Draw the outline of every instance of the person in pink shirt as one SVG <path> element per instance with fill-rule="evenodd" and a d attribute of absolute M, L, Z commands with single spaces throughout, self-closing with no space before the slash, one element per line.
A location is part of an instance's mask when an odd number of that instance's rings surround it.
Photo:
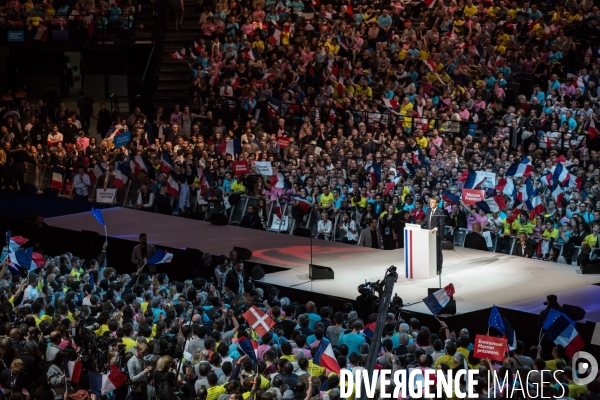
<path fill-rule="evenodd" d="M 460 105 L 460 109 L 458 113 L 461 118 L 462 121 L 468 121 L 470 116 L 470 114 L 468 110 L 466 109 L 466 105 L 465 103 L 461 103 Z"/>
<path fill-rule="evenodd" d="M 252 18 L 254 22 L 260 22 L 262 23 L 265 19 L 266 15 L 262 8 L 260 4 L 258 4 L 256 5 L 256 9 L 252 14 Z"/>

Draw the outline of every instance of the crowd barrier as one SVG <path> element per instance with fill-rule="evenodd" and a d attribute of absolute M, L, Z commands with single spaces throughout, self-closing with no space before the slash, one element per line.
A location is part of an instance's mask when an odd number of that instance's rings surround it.
<path fill-rule="evenodd" d="M 253 205 L 260 217 L 264 212 L 264 229 L 271 232 L 283 234 L 293 235 L 297 227 L 310 230 L 312 237 L 316 238 L 318 231 L 318 223 L 321 218 L 321 212 L 313 206 L 302 218 L 297 219 L 292 215 L 293 203 L 284 199 L 279 200 L 281 219 L 278 214 L 275 200 L 267 200 L 264 210 L 257 210 L 259 198 L 252 196 L 241 195 L 235 205 L 229 205 L 228 200 L 224 201 L 225 215 L 231 225 L 239 225 L 247 212 L 248 206 Z M 49 190 L 53 191 L 58 197 L 72 199 L 74 195 L 71 178 L 67 172 L 63 178 L 63 186 L 61 190 L 52 188 L 52 167 L 27 164 L 25 182 L 36 187 L 38 193 L 45 193 Z M 135 209 L 141 188 L 141 180 L 130 179 L 123 188 L 113 188 L 111 175 L 105 187 L 117 189 L 112 204 L 128 208 Z M 341 242 L 345 234 L 339 226 L 344 213 L 333 211 L 329 217 L 333 224 L 333 228 L 331 240 Z M 445 237 L 453 237 L 453 246 L 464 247 L 465 237 L 471 230 L 461 228 L 451 233 L 449 227 L 445 227 Z M 202 207 L 207 204 L 198 194 L 198 190 L 190 190 L 190 204 L 194 204 L 191 211 L 196 215 L 202 215 Z M 88 201 L 96 202 L 97 189 L 104 189 L 104 175 L 90 185 L 88 192 Z M 355 209 L 351 212 L 356 225 L 360 240 L 362 213 L 360 209 Z M 513 235 L 504 235 L 508 243 L 507 248 L 508 254 L 512 254 L 517 237 Z M 492 246 L 488 246 L 488 250 L 494 253 L 497 249 L 498 235 L 492 232 L 491 236 Z M 171 206 L 175 210 L 173 215 L 177 215 L 178 197 L 171 197 Z M 563 243 L 553 243 L 553 247 L 560 249 L 559 257 L 563 255 Z M 582 249 L 576 245 L 575 249 L 577 256 Z M 576 266 L 576 254 L 571 262 Z"/>

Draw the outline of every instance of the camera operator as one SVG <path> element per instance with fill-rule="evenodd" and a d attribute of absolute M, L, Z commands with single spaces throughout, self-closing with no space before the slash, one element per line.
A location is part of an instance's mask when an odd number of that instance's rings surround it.
<path fill-rule="evenodd" d="M 144 343 L 138 343 L 136 347 L 136 351 L 133 357 L 131 357 L 127 363 L 127 369 L 129 374 L 129 378 L 133 385 L 132 388 L 132 400 L 146 400 L 149 396 L 149 392 L 151 392 L 151 388 L 148 388 L 148 382 L 151 378 L 151 374 L 153 369 L 144 358 L 148 353 L 148 345 Z"/>

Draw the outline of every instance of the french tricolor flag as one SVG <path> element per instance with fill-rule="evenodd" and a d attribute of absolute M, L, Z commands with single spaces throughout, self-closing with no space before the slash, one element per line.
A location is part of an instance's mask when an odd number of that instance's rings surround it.
<path fill-rule="evenodd" d="M 513 163 L 506 172 L 505 176 L 511 176 L 516 178 L 521 177 L 526 177 L 530 176 L 532 171 L 532 167 L 531 162 L 529 158 L 525 158 L 524 160 L 519 163 Z"/>
<path fill-rule="evenodd" d="M 128 182 L 129 176 L 129 170 L 126 163 L 121 161 L 115 170 L 115 176 L 113 180 L 113 185 L 118 188 L 123 189 L 125 184 Z"/>
<path fill-rule="evenodd" d="M 470 189 L 474 189 L 480 185 L 485 181 L 486 177 L 484 171 L 473 171 L 468 174 L 467 179 L 466 179 L 464 184 L 464 188 Z"/>
<path fill-rule="evenodd" d="M 241 152 L 241 140 L 237 138 L 235 138 L 222 143 L 219 145 L 218 150 L 221 153 L 225 153 L 234 155 L 242 153 Z"/>
<path fill-rule="evenodd" d="M 331 343 L 327 339 L 323 338 L 321 340 L 313 361 L 318 365 L 336 373 L 336 374 L 340 374 L 340 367 L 338 363 L 332 348 Z"/>
<path fill-rule="evenodd" d="M 530 219 L 534 218 L 538 215 L 543 214 L 545 209 L 540 196 L 539 195 L 537 189 L 535 189 L 533 194 L 528 200 L 524 202 L 530 212 Z"/>
<path fill-rule="evenodd" d="M 444 202 L 451 205 L 457 204 L 461 203 L 459 197 L 453 194 L 448 190 L 443 190 L 442 193 L 442 198 Z"/>
<path fill-rule="evenodd" d="M 387 108 L 394 110 L 398 110 L 400 107 L 400 106 L 397 100 L 384 98 L 382 101 Z"/>
<path fill-rule="evenodd" d="M 181 55 L 177 50 L 175 53 L 171 53 L 171 57 L 176 60 L 182 60 L 184 59 L 183 55 Z"/>
<path fill-rule="evenodd" d="M 554 168 L 553 176 L 554 180 L 558 182 L 561 186 L 564 186 L 569 183 L 570 178 L 570 174 L 568 170 L 563 164 L 562 162 L 559 162 Z"/>
<path fill-rule="evenodd" d="M 564 194 L 563 189 L 559 186 L 561 185 L 556 185 L 556 187 L 552 189 L 552 195 L 558 207 L 559 206 L 560 207 L 564 198 Z"/>
<path fill-rule="evenodd" d="M 75 383 L 79 382 L 80 375 L 82 368 L 82 363 L 78 361 L 70 361 L 65 359 L 64 361 L 63 359 L 65 374 L 65 379 L 68 381 L 75 382 Z"/>
<path fill-rule="evenodd" d="M 234 90 L 235 90 L 239 87 L 240 81 L 240 79 L 236 72 L 236 74 L 233 76 L 231 85 Z"/>
<path fill-rule="evenodd" d="M 20 236 L 12 236 L 12 231 L 10 230 L 6 232 L 6 244 L 8 245 L 9 251 L 10 252 L 15 252 L 20 247 L 28 241 L 28 239 Z"/>
<path fill-rule="evenodd" d="M 590 138 L 590 139 L 594 139 L 597 135 L 597 132 L 595 127 L 595 123 L 594 119 L 591 119 L 590 123 L 587 129 L 587 132 Z"/>
<path fill-rule="evenodd" d="M 306 213 L 310 211 L 311 207 L 311 203 L 307 200 L 295 194 L 292 194 L 292 199 L 296 201 L 298 206 Z"/>
<path fill-rule="evenodd" d="M 517 196 L 516 189 L 514 185 L 514 181 L 511 177 L 504 179 L 499 179 L 498 183 L 495 188 L 498 192 L 505 194 L 510 197 L 515 197 Z"/>
<path fill-rule="evenodd" d="M 153 256 L 147 261 L 147 264 L 155 264 L 168 263 L 172 262 L 173 256 L 173 254 L 163 250 L 159 249 L 157 249 Z"/>
<path fill-rule="evenodd" d="M 554 184 L 553 175 L 551 172 L 548 172 L 548 173 L 544 175 L 540 178 L 540 182 L 545 185 L 552 189 L 552 188 Z"/>
<path fill-rule="evenodd" d="M 135 157 L 131 159 L 129 164 L 130 168 L 133 173 L 134 176 L 138 174 L 142 171 L 147 171 L 147 169 L 144 161 L 141 155 L 136 155 Z"/>
<path fill-rule="evenodd" d="M 165 151 L 164 150 L 161 154 L 160 168 L 163 173 L 167 174 L 171 171 L 172 167 L 172 159 L 170 155 Z"/>
<path fill-rule="evenodd" d="M 167 183 L 167 191 L 170 195 L 175 196 L 177 196 L 179 192 L 179 187 L 178 178 L 174 171 L 170 171 Z"/>
<path fill-rule="evenodd" d="M 100 163 L 96 163 L 94 167 L 91 172 L 93 172 L 89 175 L 92 182 L 98 180 L 101 176 L 105 174 L 106 170 Z"/>
<path fill-rule="evenodd" d="M 427 67 L 431 72 L 435 72 L 437 70 L 437 66 L 433 60 L 431 59 L 429 59 L 425 61 L 426 68 Z M 432 2 L 435 3 L 435 1 Z"/>
<path fill-rule="evenodd" d="M 260 52 L 255 48 L 254 48 L 248 51 L 248 58 L 252 60 L 261 60 Z"/>
<path fill-rule="evenodd" d="M 57 189 L 58 190 L 62 190 L 63 184 L 64 170 L 65 169 L 59 166 L 54 166 L 52 171 L 52 175 L 51 188 Z"/>
<path fill-rule="evenodd" d="M 97 396 L 103 396 L 117 389 L 127 381 L 127 376 L 114 365 L 112 364 L 110 374 L 101 374 L 90 370 L 89 372 L 90 389 L 91 393 Z"/>
<path fill-rule="evenodd" d="M 433 315 L 437 315 L 450 301 L 455 292 L 453 284 L 450 284 L 441 289 L 435 292 L 423 299 L 423 301 L 428 308 L 429 308 Z"/>
<path fill-rule="evenodd" d="M 413 165 L 405 161 L 404 161 L 401 168 L 400 169 L 405 172 L 408 176 L 412 176 L 416 175 L 416 171 Z"/>
<path fill-rule="evenodd" d="M 493 197 L 488 198 L 483 201 L 476 203 L 476 207 L 477 206 L 487 214 L 498 212 L 506 208 L 506 206 L 503 195 L 498 195 Z"/>

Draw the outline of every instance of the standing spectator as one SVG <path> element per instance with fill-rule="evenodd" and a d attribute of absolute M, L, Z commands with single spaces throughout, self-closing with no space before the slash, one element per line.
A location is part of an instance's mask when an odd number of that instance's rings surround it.
<path fill-rule="evenodd" d="M 89 176 L 87 173 L 84 173 L 84 168 L 79 166 L 78 170 L 78 174 L 74 177 L 73 182 L 73 188 L 75 191 L 75 197 L 77 200 L 87 202 L 88 200 L 88 189 L 91 184 Z"/>
<path fill-rule="evenodd" d="M 81 128 L 87 133 L 89 129 L 90 123 L 91 118 L 93 114 L 93 108 L 94 100 L 87 96 L 83 90 L 80 90 L 79 97 L 77 101 L 77 105 L 79 109 L 79 114 L 81 118 L 82 127 Z"/>

